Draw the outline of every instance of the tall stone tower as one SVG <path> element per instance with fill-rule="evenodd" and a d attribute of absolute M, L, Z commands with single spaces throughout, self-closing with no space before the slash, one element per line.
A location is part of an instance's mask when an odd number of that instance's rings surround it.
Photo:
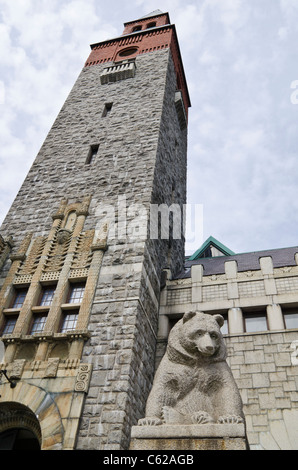
<path fill-rule="evenodd" d="M 138 20 L 126 23 L 122 36 L 90 46 L 91 53 L 36 158 L 1 228 L 0 253 L 1 282 L 0 315 L 1 352 L 0 361 L 2 370 L 0 390 L 0 443 L 5 441 L 7 446 L 21 446 L 24 433 L 29 444 L 44 449 L 127 449 L 129 444 L 131 427 L 142 416 L 154 375 L 154 359 L 158 328 L 160 290 L 164 275 L 180 271 L 184 261 L 184 243 L 183 230 L 177 235 L 177 225 L 183 229 L 183 219 L 178 215 L 186 201 L 187 114 L 190 103 L 175 27 L 170 22 L 169 15 L 158 10 Z M 176 209 L 170 213 L 168 226 L 164 215 L 171 206 Z"/>

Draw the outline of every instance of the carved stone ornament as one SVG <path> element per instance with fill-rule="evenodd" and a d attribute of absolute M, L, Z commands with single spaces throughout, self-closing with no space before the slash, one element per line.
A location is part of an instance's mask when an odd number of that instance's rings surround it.
<path fill-rule="evenodd" d="M 71 233 L 71 231 L 67 229 L 60 229 L 57 233 L 57 240 L 58 244 L 64 244 L 69 240 Z"/>
<path fill-rule="evenodd" d="M 164 424 L 207 424 L 211 423 L 228 424 L 238 424 L 244 422 L 241 397 L 235 381 L 226 360 L 226 349 L 220 329 L 224 321 L 222 315 L 211 315 L 200 312 L 188 312 L 172 329 L 169 336 L 167 349 L 156 374 L 151 392 L 147 401 L 145 418 L 141 419 L 138 424 L 144 426 L 152 426 Z"/>
<path fill-rule="evenodd" d="M 58 358 L 50 358 L 49 360 L 48 358 L 48 363 L 46 368 L 44 377 L 51 378 L 56 377 L 58 369 L 60 359 Z"/>
<path fill-rule="evenodd" d="M 87 393 L 91 376 L 92 366 L 91 364 L 81 364 L 76 378 L 75 389 L 76 392 L 83 392 Z"/>
<path fill-rule="evenodd" d="M 20 379 L 22 375 L 26 360 L 24 359 L 18 359 L 20 360 L 15 360 L 12 365 L 12 368 L 10 372 L 10 377 L 13 379 Z"/>

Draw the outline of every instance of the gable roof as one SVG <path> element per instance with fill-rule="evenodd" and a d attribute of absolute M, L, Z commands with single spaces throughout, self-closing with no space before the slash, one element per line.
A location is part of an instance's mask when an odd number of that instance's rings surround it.
<path fill-rule="evenodd" d="M 221 256 L 228 256 L 235 255 L 235 253 L 216 239 L 214 237 L 210 236 L 194 254 L 187 258 L 187 261 L 192 261 L 203 258 L 207 258 Z M 212 255 L 212 247 L 216 249 L 219 253 L 219 254 L 214 255 L 213 253 Z"/>
<path fill-rule="evenodd" d="M 148 14 L 141 17 L 140 19 L 144 19 L 149 18 L 155 16 L 159 16 L 157 15 L 165 14 L 160 10 L 158 9 Z"/>

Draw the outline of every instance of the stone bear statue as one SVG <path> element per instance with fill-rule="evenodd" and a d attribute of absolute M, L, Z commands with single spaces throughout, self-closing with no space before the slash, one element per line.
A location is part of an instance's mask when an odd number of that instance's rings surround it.
<path fill-rule="evenodd" d="M 185 314 L 183 318 L 177 322 L 170 332 L 166 352 L 155 375 L 153 386 L 147 402 L 145 418 L 139 420 L 138 425 L 183 424 L 231 423 L 244 423 L 241 398 L 235 381 L 226 360 L 226 348 L 220 329 L 224 321 L 223 317 L 217 314 L 213 315 L 192 311 Z"/>

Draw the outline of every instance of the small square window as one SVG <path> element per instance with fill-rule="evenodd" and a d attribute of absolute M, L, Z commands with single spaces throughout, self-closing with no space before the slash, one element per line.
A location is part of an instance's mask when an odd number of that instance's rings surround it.
<path fill-rule="evenodd" d="M 81 303 L 82 301 L 85 289 L 85 283 L 81 283 L 79 284 L 73 284 L 71 285 L 69 294 L 68 303 Z"/>
<path fill-rule="evenodd" d="M 75 330 L 78 318 L 78 311 L 69 311 L 65 313 L 64 314 L 61 329 L 60 331 L 63 333 L 68 332 L 66 331 L 71 331 Z"/>
<path fill-rule="evenodd" d="M 252 314 L 246 313 L 248 314 L 244 314 L 245 330 L 247 332 L 249 332 L 254 333 L 252 332 L 266 331 L 268 330 L 267 319 L 267 317 L 265 313 L 255 314 L 257 313 L 250 313 Z"/>
<path fill-rule="evenodd" d="M 46 323 L 47 317 L 46 313 L 42 315 L 34 315 L 32 324 L 30 332 L 30 334 L 39 333 L 43 331 Z"/>
<path fill-rule="evenodd" d="M 11 315 L 6 317 L 4 327 L 2 333 L 2 335 L 8 334 L 12 334 L 14 330 L 18 317 L 18 315 Z"/>
<path fill-rule="evenodd" d="M 12 308 L 21 309 L 22 307 L 28 291 L 28 289 L 17 289 L 15 295 L 15 297 L 12 304 Z"/>
<path fill-rule="evenodd" d="M 55 286 L 51 286 L 49 287 L 45 287 L 43 288 L 40 302 L 40 306 L 50 306 L 52 303 L 56 287 Z"/>

